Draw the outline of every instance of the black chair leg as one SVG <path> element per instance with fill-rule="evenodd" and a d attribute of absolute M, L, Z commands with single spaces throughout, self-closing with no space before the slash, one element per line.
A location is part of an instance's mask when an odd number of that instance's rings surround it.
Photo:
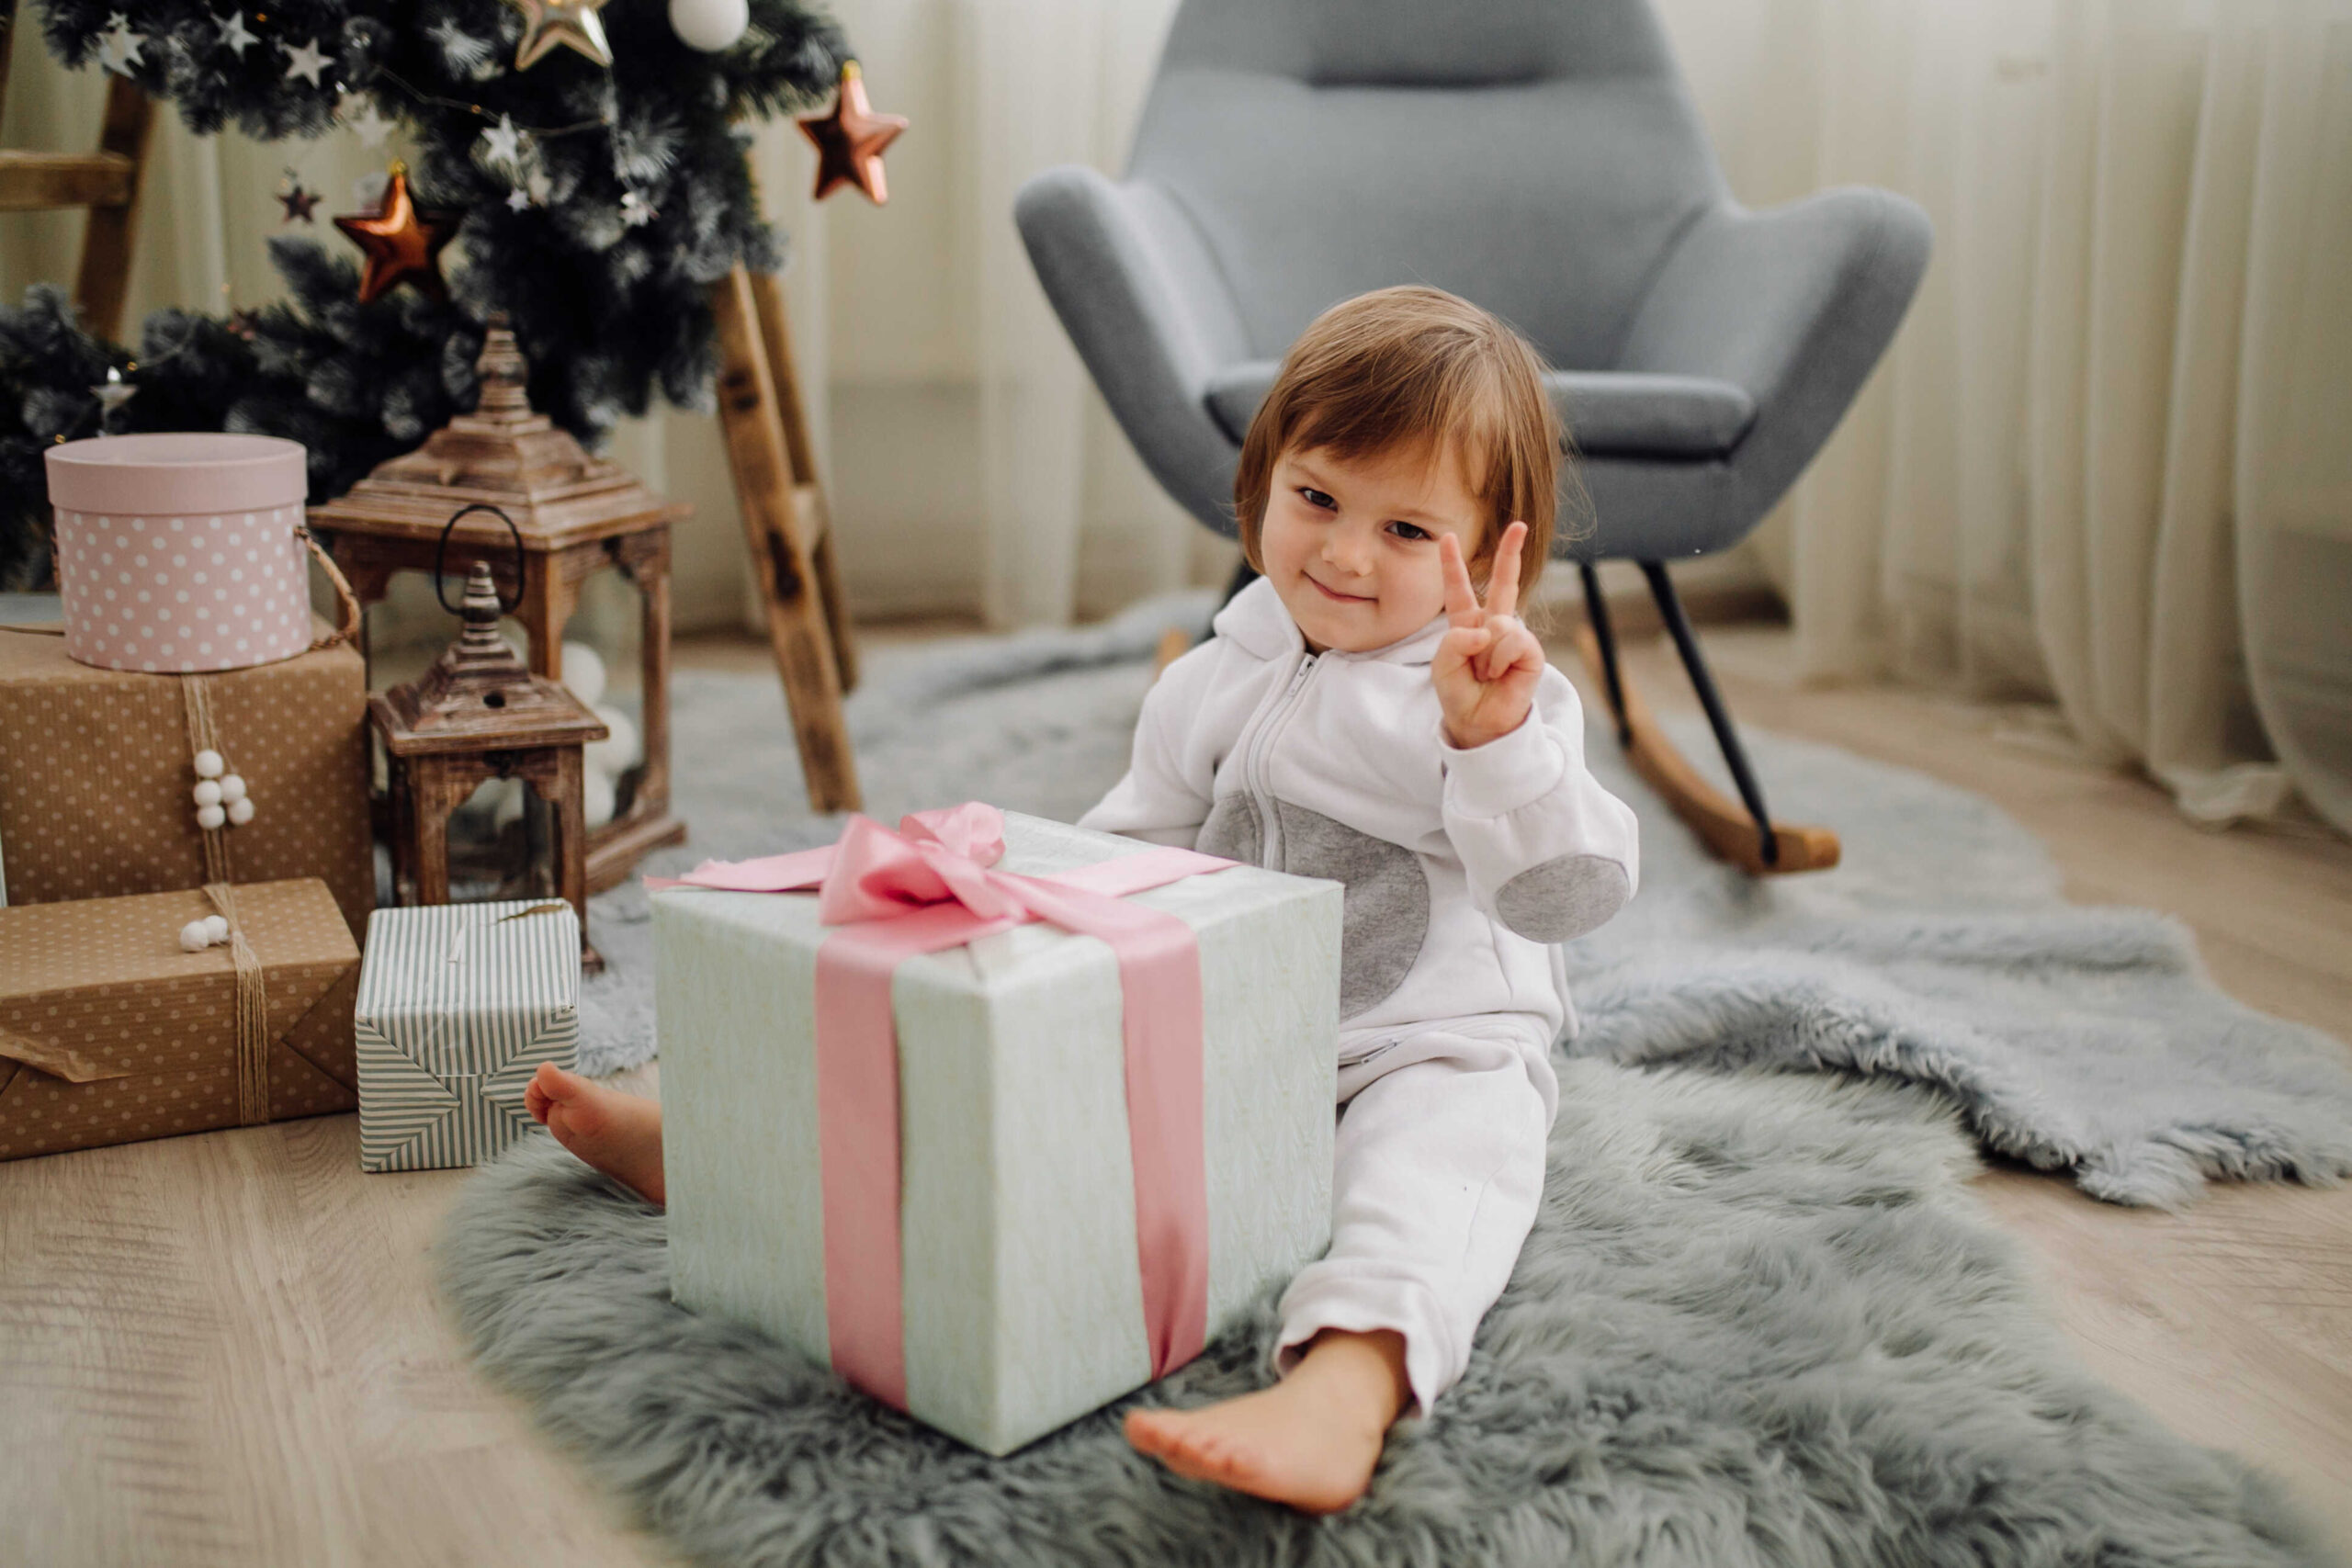
<path fill-rule="evenodd" d="M 1760 856 L 1767 866 L 1779 863 L 1779 845 L 1760 788 L 1757 784 L 1729 714 L 1717 691 L 1682 606 L 1662 562 L 1638 562 L 1708 718 L 1740 795 L 1760 834 Z M 1596 594 L 1597 581 L 1588 570 L 1588 592 Z"/>
<path fill-rule="evenodd" d="M 1578 565 L 1589 618 L 1602 661 L 1605 689 L 1621 746 L 1631 746 L 1633 738 L 1626 709 L 1611 623 L 1594 564 L 1581 561 Z"/>

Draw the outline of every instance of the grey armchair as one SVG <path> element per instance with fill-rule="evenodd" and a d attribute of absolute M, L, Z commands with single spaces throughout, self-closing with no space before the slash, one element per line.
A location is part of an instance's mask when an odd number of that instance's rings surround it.
<path fill-rule="evenodd" d="M 1018 194 L 1016 219 L 1045 290 L 1128 438 L 1159 482 L 1205 526 L 1232 534 L 1231 490 L 1240 440 L 1290 342 L 1326 306 L 1401 281 L 1436 284 L 1489 308 L 1523 332 L 1556 367 L 1549 385 L 1579 454 L 1593 515 L 1580 534 L 1565 510 L 1557 553 L 1578 562 L 1621 738 L 1639 754 L 1641 713 L 1623 692 L 1591 562 L 1619 557 L 1641 562 L 1742 791 L 1750 853 L 1717 844 L 1760 871 L 1819 858 L 1774 829 L 1664 568 L 1668 559 L 1726 548 L 1753 529 L 1825 442 L 1897 328 L 1928 261 L 1929 225 L 1917 205 L 1884 191 L 1838 188 L 1762 213 L 1733 202 L 1646 0 L 1185 0 L 1173 22 L 1124 181 L 1072 166 L 1037 175 Z"/>

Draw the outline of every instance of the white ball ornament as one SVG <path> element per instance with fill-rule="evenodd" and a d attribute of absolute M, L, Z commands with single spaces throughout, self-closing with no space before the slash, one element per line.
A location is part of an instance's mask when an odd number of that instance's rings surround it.
<path fill-rule="evenodd" d="M 224 792 L 221 784 L 210 778 L 199 780 L 193 787 L 193 799 L 199 807 L 219 806 L 223 799 Z"/>
<path fill-rule="evenodd" d="M 583 768 L 582 773 L 583 815 L 586 826 L 592 829 L 602 826 L 612 819 L 617 800 L 613 779 L 595 768 Z"/>
<path fill-rule="evenodd" d="M 198 826 L 205 830 L 217 829 L 223 826 L 226 817 L 224 809 L 217 804 L 201 806 L 195 814 Z"/>
<path fill-rule="evenodd" d="M 183 950 L 191 953 L 203 951 L 210 945 L 210 937 L 204 920 L 199 919 L 188 923 L 180 930 L 178 940 Z"/>
<path fill-rule="evenodd" d="M 244 781 L 237 773 L 228 773 L 219 780 L 220 800 L 225 804 L 233 804 L 244 799 L 247 792 Z"/>
<path fill-rule="evenodd" d="M 228 942 L 230 934 L 229 925 L 224 916 L 215 914 L 205 918 L 202 922 L 209 941 L 215 944 Z"/>
<path fill-rule="evenodd" d="M 607 683 L 607 670 L 603 659 L 593 647 L 583 643 L 567 641 L 562 646 L 563 686 L 582 704 L 593 706 L 601 701 Z"/>
<path fill-rule="evenodd" d="M 208 780 L 219 778 L 226 770 L 225 762 L 218 751 L 209 749 L 198 751 L 193 759 L 195 771 L 200 778 Z"/>
<path fill-rule="evenodd" d="M 232 826 L 243 826 L 253 820 L 255 813 L 254 804 L 250 798 L 241 797 L 234 800 L 224 808 L 227 819 Z"/>
<path fill-rule="evenodd" d="M 608 727 L 607 739 L 587 743 L 583 748 L 583 758 L 593 771 L 600 771 L 614 779 L 641 759 L 641 740 L 635 723 L 625 711 L 610 705 L 595 705 L 592 711 Z"/>
<path fill-rule="evenodd" d="M 731 47 L 745 34 L 749 20 L 748 0 L 669 0 L 668 17 L 675 34 L 689 47 L 707 52 L 717 52 Z"/>

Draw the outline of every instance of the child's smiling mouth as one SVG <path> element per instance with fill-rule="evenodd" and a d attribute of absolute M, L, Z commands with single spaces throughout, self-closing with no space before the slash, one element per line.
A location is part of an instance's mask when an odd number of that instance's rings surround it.
<path fill-rule="evenodd" d="M 1309 575 L 1302 573 L 1307 581 L 1328 598 L 1340 603 L 1348 604 L 1372 603 L 1374 596 L 1345 594 L 1329 588 Z"/>

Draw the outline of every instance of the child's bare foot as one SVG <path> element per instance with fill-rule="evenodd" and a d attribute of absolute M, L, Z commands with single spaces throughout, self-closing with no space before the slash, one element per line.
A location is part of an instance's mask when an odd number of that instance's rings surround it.
<path fill-rule="evenodd" d="M 603 1085 L 544 1062 L 526 1087 L 525 1100 L 531 1116 L 547 1126 L 558 1142 L 588 1165 L 618 1180 L 657 1206 L 664 1203 L 661 1103 Z"/>
<path fill-rule="evenodd" d="M 1125 1417 L 1125 1431 L 1132 1445 L 1182 1473 L 1321 1515 L 1345 1508 L 1363 1494 L 1382 1452 L 1387 1429 L 1410 1398 L 1401 1335 L 1387 1331 L 1367 1334 L 1326 1331 L 1310 1343 L 1306 1355 L 1283 1380 L 1269 1389 L 1190 1411 L 1136 1410 Z"/>

